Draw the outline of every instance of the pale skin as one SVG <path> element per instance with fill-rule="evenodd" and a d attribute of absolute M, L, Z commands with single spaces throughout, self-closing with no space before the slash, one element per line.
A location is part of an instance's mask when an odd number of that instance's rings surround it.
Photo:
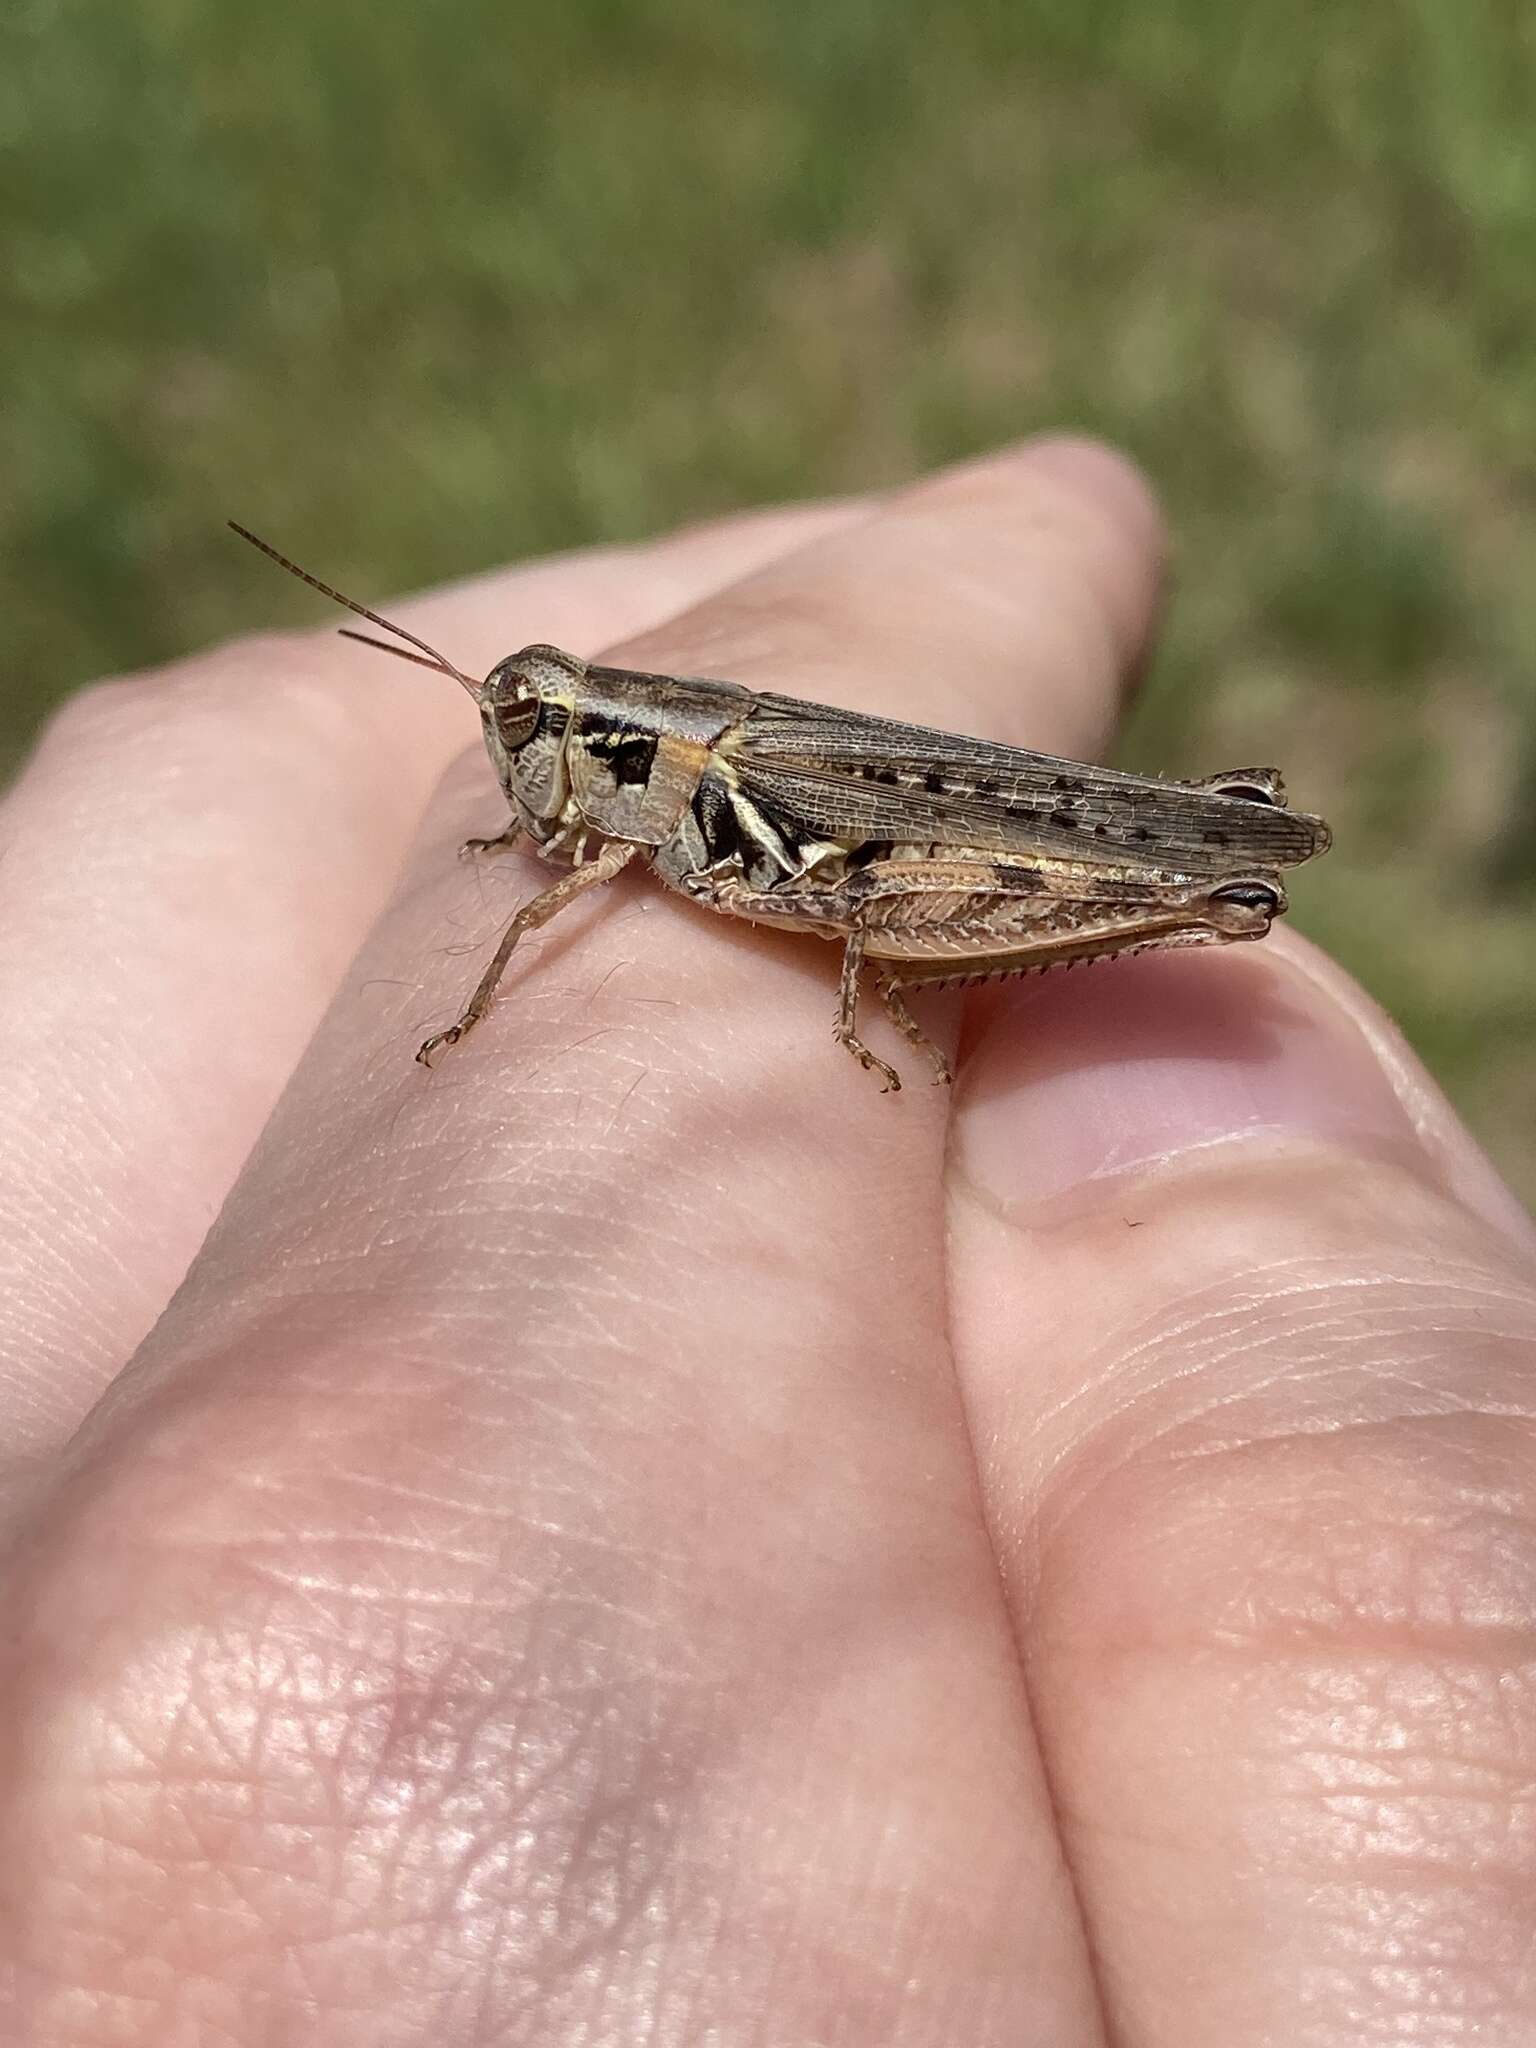
<path fill-rule="evenodd" d="M 708 917 L 627 871 L 526 939 L 480 1028 L 425 1072 L 414 1048 L 459 1012 L 515 907 L 551 877 L 519 851 L 461 864 L 458 844 L 502 830 L 498 795 L 461 691 L 320 632 L 237 644 L 68 708 L 0 809 L 0 1002 L 9 1089 L 0 1166 L 0 1396 L 5 1424 L 5 1653 L 0 1683 L 0 2038 L 24 2048 L 422 2048 L 709 2043 L 711 2048 L 1354 2048 L 1361 2042 L 1527 2044 L 1536 2028 L 1533 1617 L 1536 1600 L 1536 1233 L 1415 1061 L 1357 988 L 1293 937 L 912 1003 L 954 1057 L 956 1084 L 883 1096 L 832 1041 L 837 949 Z M 701 672 L 1084 756 L 1103 748 L 1152 626 L 1161 540 L 1147 488 L 1108 452 L 1060 441 L 1013 450 L 874 503 L 770 514 L 626 552 L 543 564 L 403 606 L 401 618 L 477 672 L 532 637 L 650 669 Z M 859 1022 L 881 1058 L 907 1051 L 875 1002 Z"/>

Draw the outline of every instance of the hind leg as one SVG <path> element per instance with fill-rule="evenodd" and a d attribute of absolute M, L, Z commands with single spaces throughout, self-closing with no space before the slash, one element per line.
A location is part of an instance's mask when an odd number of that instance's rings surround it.
<path fill-rule="evenodd" d="M 953 1073 L 945 1053 L 922 1029 L 908 1009 L 900 991 L 901 984 L 886 975 L 878 975 L 877 986 L 887 1013 L 899 1031 L 924 1054 L 934 1069 L 936 1083 L 947 1085 L 953 1082 Z"/>

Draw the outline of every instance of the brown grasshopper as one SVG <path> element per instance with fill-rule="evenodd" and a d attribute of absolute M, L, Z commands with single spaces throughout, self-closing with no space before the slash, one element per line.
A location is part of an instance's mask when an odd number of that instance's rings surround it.
<path fill-rule="evenodd" d="M 1261 938 L 1287 906 L 1280 873 L 1327 849 L 1331 835 L 1321 818 L 1287 810 L 1279 772 L 1239 769 L 1187 784 L 1145 777 L 711 680 L 604 667 L 538 643 L 502 659 L 478 682 L 420 639 L 320 581 L 232 521 L 235 531 L 296 576 L 418 651 L 342 628 L 344 634 L 457 679 L 479 707 L 487 749 L 513 815 L 500 836 L 467 842 L 465 854 L 509 849 L 522 837 L 570 871 L 518 910 L 460 1018 L 420 1046 L 419 1061 L 461 1040 L 484 1015 L 518 940 L 640 856 L 670 889 L 714 912 L 839 940 L 844 948 L 835 1038 L 895 1091 L 901 1079 L 857 1034 L 857 1005 L 866 962 L 892 1021 L 948 1081 L 949 1064 L 911 1017 L 900 992 L 916 985 L 965 984 L 1135 951 Z"/>

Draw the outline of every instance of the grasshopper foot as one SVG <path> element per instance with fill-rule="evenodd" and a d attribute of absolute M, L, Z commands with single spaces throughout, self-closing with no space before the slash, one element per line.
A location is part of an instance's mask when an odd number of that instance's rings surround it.
<path fill-rule="evenodd" d="M 877 985 L 886 1009 L 893 1022 L 908 1040 L 922 1052 L 933 1068 L 935 1085 L 952 1085 L 953 1072 L 945 1053 L 921 1028 L 912 1016 L 900 994 L 899 985 L 881 978 Z"/>
<path fill-rule="evenodd" d="M 896 1093 L 901 1091 L 902 1082 L 896 1070 L 872 1052 L 855 1034 L 839 1025 L 834 1031 L 834 1037 L 855 1057 L 866 1072 L 877 1072 L 882 1078 L 882 1093 Z"/>
<path fill-rule="evenodd" d="M 417 1062 L 428 1068 L 432 1067 L 435 1054 L 460 1042 L 468 1027 L 460 1021 L 430 1036 L 420 1046 L 415 1056 Z"/>
<path fill-rule="evenodd" d="M 459 850 L 459 860 L 471 861 L 483 855 L 511 850 L 521 836 L 521 825 L 513 825 L 499 835 L 491 837 L 472 837 L 463 842 Z"/>

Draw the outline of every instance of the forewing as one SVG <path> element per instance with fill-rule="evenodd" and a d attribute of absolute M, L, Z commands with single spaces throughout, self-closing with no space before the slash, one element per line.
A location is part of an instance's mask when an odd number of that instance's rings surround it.
<path fill-rule="evenodd" d="M 1104 858 L 1199 876 L 1228 874 L 1246 867 L 1273 870 L 1296 865 L 1327 846 L 1327 830 L 1318 819 L 1273 805 L 1104 768 L 766 693 L 722 744 L 743 788 L 770 804 L 788 805 L 812 827 L 837 840 L 922 841 L 1012 853 L 1045 852 L 1063 858 Z"/>

